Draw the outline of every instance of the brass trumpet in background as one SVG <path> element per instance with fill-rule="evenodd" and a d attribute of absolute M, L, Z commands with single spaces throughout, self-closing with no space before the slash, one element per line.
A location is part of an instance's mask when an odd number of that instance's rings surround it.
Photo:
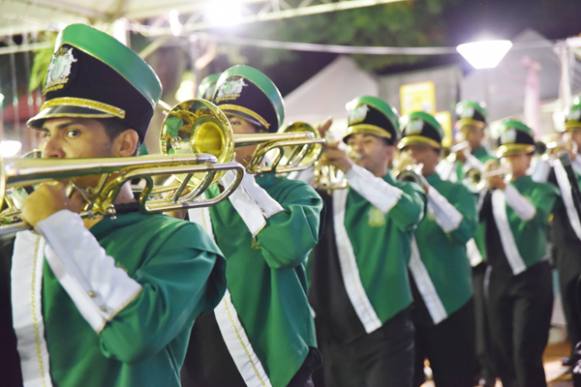
<path fill-rule="evenodd" d="M 161 135 L 161 152 L 170 155 L 205 153 L 215 156 L 219 163 L 234 161 L 235 155 L 235 147 L 258 145 L 251 161 L 246 166 L 246 170 L 250 173 L 266 173 L 270 172 L 287 173 L 308 168 L 318 159 L 321 153 L 323 141 L 313 127 L 304 123 L 296 123 L 283 128 L 277 133 L 234 134 L 227 117 L 218 107 L 209 101 L 201 99 L 194 99 L 178 104 L 169 110 L 163 124 Z"/>
<path fill-rule="evenodd" d="M 404 152 L 398 154 L 393 163 L 393 172 L 394 176 L 397 180 L 414 182 L 423 187 L 424 177 L 422 176 L 423 164 L 417 163 L 408 153 Z"/>
<path fill-rule="evenodd" d="M 499 176 L 503 178 L 511 172 L 509 168 L 496 159 L 492 159 L 485 162 L 482 168 L 472 168 L 466 171 L 463 183 L 467 186 L 470 191 L 474 193 L 479 193 L 489 187 L 489 179 L 495 176 Z"/>

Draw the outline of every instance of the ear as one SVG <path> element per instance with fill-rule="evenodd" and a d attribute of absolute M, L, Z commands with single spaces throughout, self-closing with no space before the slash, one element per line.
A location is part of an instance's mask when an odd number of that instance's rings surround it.
<path fill-rule="evenodd" d="M 136 130 L 132 129 L 126 129 L 117 135 L 113 141 L 112 148 L 113 155 L 116 157 L 126 157 L 133 156 L 136 154 L 139 144 L 139 136 Z"/>

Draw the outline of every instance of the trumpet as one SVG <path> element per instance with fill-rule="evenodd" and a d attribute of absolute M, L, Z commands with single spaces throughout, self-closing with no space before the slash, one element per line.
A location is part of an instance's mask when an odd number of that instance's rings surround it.
<path fill-rule="evenodd" d="M 169 110 L 164 120 L 160 140 L 162 153 L 170 155 L 205 153 L 215 156 L 219 163 L 230 162 L 235 159 L 235 147 L 258 145 L 246 169 L 249 173 L 255 174 L 274 172 L 282 174 L 305 169 L 311 166 L 321 155 L 323 141 L 313 127 L 304 123 L 296 123 L 283 128 L 276 133 L 234 134 L 227 117 L 218 107 L 209 101 L 201 99 L 194 99 L 178 104 Z"/>
<path fill-rule="evenodd" d="M 218 163 L 216 157 L 206 154 L 169 156 L 155 155 L 134 157 L 77 159 L 23 159 L 3 160 L 0 166 L 0 203 L 7 203 L 7 198 L 13 191 L 50 181 L 67 180 L 72 182 L 72 186 L 80 191 L 85 199 L 86 204 L 81 217 L 114 216 L 116 212 L 114 202 L 121 188 L 125 183 L 134 179 L 144 179 L 145 187 L 137 199 L 141 210 L 150 213 L 155 213 L 213 205 L 224 199 L 235 190 L 243 177 L 243 169 L 238 163 Z M 20 210 L 15 206 L 8 204 L 6 209 L 0 214 L 0 236 L 30 228 L 21 219 Z M 235 178 L 230 186 L 226 187 L 218 196 L 210 199 L 202 198 L 202 194 L 211 183 L 215 175 L 227 170 L 235 171 Z M 168 192 L 167 187 L 157 185 L 154 181 L 154 177 L 182 174 L 186 177 L 167 194 L 160 196 L 159 192 Z M 90 188 L 76 187 L 74 181 L 85 176 L 98 176 L 98 183 Z"/>
<path fill-rule="evenodd" d="M 482 167 L 472 167 L 465 171 L 463 183 L 472 193 L 479 193 L 485 190 L 488 185 L 488 179 L 495 176 L 499 176 L 504 177 L 510 173 L 510 169 L 506 166 L 502 165 L 497 159 L 492 159 L 485 162 Z"/>
<path fill-rule="evenodd" d="M 397 180 L 413 182 L 423 187 L 425 179 L 422 175 L 423 165 L 422 163 L 416 163 L 414 159 L 410 155 L 406 153 L 400 153 L 398 157 L 394 161 L 394 167 L 393 171 L 394 175 Z"/>

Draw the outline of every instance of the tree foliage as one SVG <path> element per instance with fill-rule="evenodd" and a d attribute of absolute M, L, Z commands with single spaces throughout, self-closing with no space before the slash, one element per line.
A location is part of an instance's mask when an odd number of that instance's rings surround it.
<path fill-rule="evenodd" d="M 357 46 L 429 46 L 443 44 L 446 33 L 446 27 L 441 16 L 446 8 L 458 2 L 458 0 L 411 0 L 382 5 L 287 19 L 244 26 L 244 36 L 255 38 L 289 41 L 350 45 Z M 361 66 L 369 70 L 377 70 L 393 65 L 414 63 L 423 58 L 410 56 L 378 55 L 354 55 Z M 282 50 L 265 50 L 260 59 L 262 66 L 268 67 L 284 61 L 296 60 L 296 53 Z M 295 4 L 301 0 L 294 0 Z"/>

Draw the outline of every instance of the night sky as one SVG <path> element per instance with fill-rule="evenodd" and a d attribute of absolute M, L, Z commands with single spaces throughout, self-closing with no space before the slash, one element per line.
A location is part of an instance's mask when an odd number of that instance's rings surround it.
<path fill-rule="evenodd" d="M 581 0 L 459 0 L 457 4 L 447 10 L 444 15 L 446 22 L 446 45 L 453 46 L 477 37 L 483 33 L 493 34 L 494 37 L 511 39 L 526 29 L 534 29 L 549 39 L 555 40 L 581 34 Z M 336 56 L 329 54 L 307 53 L 300 53 L 296 61 L 265 69 L 279 87 L 285 96 L 332 61 Z M 377 73 L 381 74 L 389 74 L 431 67 L 444 64 L 458 63 L 460 56 L 454 55 L 430 58 L 413 66 L 396 66 L 385 68 Z M 466 71 L 470 71 L 469 67 L 465 62 L 459 61 Z M 248 56 L 259 54 L 250 50 Z M 225 64 L 217 62 L 217 67 Z"/>

